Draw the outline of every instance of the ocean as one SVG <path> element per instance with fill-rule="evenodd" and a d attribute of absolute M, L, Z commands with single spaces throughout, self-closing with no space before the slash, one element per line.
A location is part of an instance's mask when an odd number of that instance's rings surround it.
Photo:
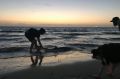
<path fill-rule="evenodd" d="M 62 48 L 60 53 L 65 53 L 64 50 L 67 49 L 68 49 L 67 51 L 75 50 L 79 50 L 85 52 L 90 53 L 92 49 L 96 48 L 97 47 L 106 43 L 120 43 L 120 33 L 117 28 L 111 27 L 74 27 L 76 26 L 70 27 L 61 26 L 63 27 L 52 26 L 54 27 L 42 27 L 46 29 L 46 34 L 42 35 L 41 36 L 41 41 L 44 47 L 45 46 L 55 46 L 59 48 Z M 0 30 L 0 57 L 1 59 L 4 58 L 22 57 L 29 56 L 29 51 L 30 43 L 26 38 L 24 35 L 24 32 L 28 29 L 32 27 L 23 27 L 17 26 L 13 27 L 11 26 L 2 27 L 1 25 Z M 40 30 L 41 26 L 39 27 L 33 27 Z M 55 52 L 50 52 L 52 53 L 54 53 Z M 47 55 L 49 56 L 50 53 Z"/>
<path fill-rule="evenodd" d="M 40 29 L 41 27 L 45 28 L 47 32 L 43 35 L 41 35 L 41 41 L 44 47 L 50 48 L 50 50 L 46 51 L 41 51 L 45 57 L 42 63 L 42 66 L 52 66 L 56 65 L 69 63 L 76 62 L 84 61 L 89 60 L 89 61 L 93 59 L 92 58 L 91 50 L 96 48 L 100 45 L 102 45 L 108 43 L 120 43 L 120 33 L 117 28 L 111 27 L 85 27 L 71 26 L 70 28 L 68 24 L 67 27 L 63 25 L 62 27 L 54 26 L 54 25 L 51 27 L 43 27 L 44 26 L 37 27 L 32 26 L 35 27 L 33 28 Z M 30 56 L 29 52 L 30 42 L 25 38 L 24 34 L 27 29 L 31 28 L 32 27 L 27 27 L 17 26 L 13 27 L 7 26 L 1 26 L 0 29 L 0 75 L 3 74 L 12 72 L 23 69 L 30 68 L 31 61 L 30 60 L 29 56 Z M 52 48 L 53 46 L 53 50 Z"/>

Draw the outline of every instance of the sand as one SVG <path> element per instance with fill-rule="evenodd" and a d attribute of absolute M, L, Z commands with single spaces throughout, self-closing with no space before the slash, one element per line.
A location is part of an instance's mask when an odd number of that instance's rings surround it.
<path fill-rule="evenodd" d="M 85 60 L 83 59 L 82 61 L 78 61 L 70 63 L 65 63 L 65 62 L 61 64 L 53 65 L 47 65 L 46 67 L 45 62 L 44 60 L 43 65 L 39 66 L 32 67 L 30 66 L 26 68 L 19 70 L 13 72 L 0 75 L 0 79 L 96 79 L 91 76 L 95 74 L 97 75 L 99 71 L 100 68 L 102 67 L 100 61 L 95 60 L 87 58 L 90 60 Z M 120 68 L 119 65 L 114 73 L 114 77 L 110 77 L 103 72 L 102 77 L 101 75 L 102 79 L 120 79 L 120 75 L 119 77 L 120 71 L 119 73 L 120 69 Z M 62 59 L 61 57 L 61 63 L 66 57 Z M 69 55 L 67 59 L 68 62 L 69 60 L 72 61 L 69 59 Z M 83 57 L 84 59 L 84 55 L 83 54 L 81 58 Z M 74 59 L 74 58 L 75 57 L 71 58 Z"/>

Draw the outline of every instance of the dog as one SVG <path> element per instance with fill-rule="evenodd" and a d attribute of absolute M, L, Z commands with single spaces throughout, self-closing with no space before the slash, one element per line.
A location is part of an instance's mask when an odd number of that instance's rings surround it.
<path fill-rule="evenodd" d="M 120 32 L 120 21 L 119 17 L 113 17 L 113 19 L 109 22 L 113 22 L 113 26 L 115 26 L 116 27 L 117 25 Z"/>
<path fill-rule="evenodd" d="M 112 75 L 113 73 L 113 69 L 116 64 L 120 63 L 120 43 L 108 43 L 110 44 L 105 44 L 100 46 L 96 49 L 94 49 L 91 51 L 92 55 L 93 53 L 92 58 L 95 59 L 101 60 L 102 64 L 102 65 L 107 67 L 107 73 L 108 75 Z"/>

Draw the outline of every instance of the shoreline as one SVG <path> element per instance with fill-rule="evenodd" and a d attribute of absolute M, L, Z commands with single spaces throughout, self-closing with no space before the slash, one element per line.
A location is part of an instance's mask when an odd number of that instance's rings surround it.
<path fill-rule="evenodd" d="M 90 54 L 82 53 L 78 52 L 80 51 L 74 52 L 73 51 L 69 54 L 61 54 L 56 56 L 44 57 L 43 59 L 42 66 L 54 66 L 64 64 L 68 64 L 77 62 L 82 61 L 92 60 L 91 59 L 91 55 Z M 30 67 L 31 63 L 30 57 L 14 57 L 16 58 L 1 59 L 0 60 L 1 65 L 0 66 L 0 74 L 4 74 L 9 73 L 20 70 L 25 69 Z"/>
<path fill-rule="evenodd" d="M 4 79 L 2 78 L 7 79 L 41 79 L 39 78 L 44 79 L 85 79 L 83 78 L 87 79 L 85 78 L 89 79 L 90 77 L 90 75 L 97 74 L 98 72 L 98 68 L 102 67 L 101 66 L 99 62 L 93 60 L 89 60 L 89 61 L 76 62 L 67 64 L 63 64 L 51 66 L 40 66 L 25 68 L 27 69 L 18 70 L 14 72 L 8 73 L 1 76 L 0 79 Z"/>
<path fill-rule="evenodd" d="M 0 77 L 0 79 L 96 79 L 91 76 L 96 75 L 98 75 L 99 70 L 101 67 L 101 66 L 100 62 L 93 60 L 89 60 L 91 61 L 77 62 L 68 64 L 64 64 L 53 66 L 44 66 L 30 67 L 26 69 L 24 69 L 10 73 L 5 74 Z M 111 78 L 104 73 L 106 72 L 103 72 L 102 79 L 119 79 L 120 77 L 118 78 Z M 117 75 L 119 75 L 118 73 Z"/>
<path fill-rule="evenodd" d="M 95 60 L 91 58 L 91 54 L 82 53 L 78 52 L 74 52 L 73 54 L 65 55 L 59 55 L 55 57 L 56 56 L 50 57 L 45 57 L 43 60 L 43 62 L 41 66 L 36 65 L 38 66 L 32 67 L 30 66 L 31 62 L 29 57 L 12 58 L 10 60 L 8 59 L 3 59 L 4 61 L 2 62 L 7 63 L 8 63 L 9 68 L 8 69 L 6 68 L 7 69 L 8 73 L 0 74 L 0 79 L 94 79 L 91 76 L 94 74 L 98 74 L 99 71 L 102 66 L 100 61 Z M 111 78 L 105 74 L 105 71 L 103 72 L 102 79 L 120 79 L 120 75 L 119 77 L 120 72 L 118 72 L 120 69 L 120 67 L 117 68 L 119 70 L 115 71 L 115 72 L 114 76 L 117 78 Z M 4 70 L 6 69 L 3 66 Z M 8 71 L 13 71 L 11 72 Z M 10 69 L 12 70 L 9 70 Z"/>

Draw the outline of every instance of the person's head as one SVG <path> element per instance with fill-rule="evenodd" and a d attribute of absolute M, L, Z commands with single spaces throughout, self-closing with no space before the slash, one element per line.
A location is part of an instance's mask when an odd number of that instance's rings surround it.
<path fill-rule="evenodd" d="M 40 28 L 39 32 L 41 35 L 46 33 L 45 29 L 44 28 Z"/>
<path fill-rule="evenodd" d="M 113 17 L 113 19 L 109 22 L 113 22 L 113 25 L 116 26 L 118 25 L 118 21 L 120 20 L 119 17 Z"/>

